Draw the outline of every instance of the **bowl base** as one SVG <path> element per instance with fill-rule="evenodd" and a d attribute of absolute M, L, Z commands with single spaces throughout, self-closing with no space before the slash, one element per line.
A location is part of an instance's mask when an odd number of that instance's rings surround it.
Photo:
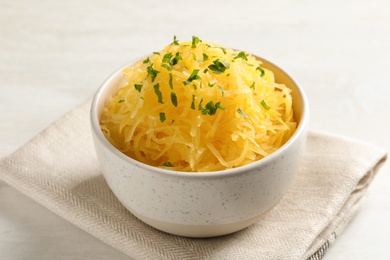
<path fill-rule="evenodd" d="M 205 225 L 187 225 L 170 223 L 157 220 L 134 213 L 131 213 L 145 223 L 161 231 L 175 235 L 186 237 L 197 238 L 204 238 L 221 236 L 233 233 L 242 230 L 259 221 L 266 212 L 263 213 L 249 219 L 248 219 L 232 223 L 223 224 Z"/>

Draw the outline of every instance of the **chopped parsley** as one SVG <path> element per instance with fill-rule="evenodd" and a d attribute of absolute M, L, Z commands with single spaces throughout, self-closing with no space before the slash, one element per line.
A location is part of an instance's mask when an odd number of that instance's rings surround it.
<path fill-rule="evenodd" d="M 183 81 L 183 84 L 186 85 L 190 84 L 193 80 L 200 79 L 201 79 L 199 75 L 198 76 L 199 69 L 194 69 L 193 71 L 186 81 Z"/>
<path fill-rule="evenodd" d="M 197 97 L 193 94 L 192 96 L 191 109 L 195 110 L 195 97 Z"/>
<path fill-rule="evenodd" d="M 265 74 L 264 68 L 263 70 L 259 65 L 256 69 L 256 70 L 260 71 L 261 75 L 259 76 L 263 77 Z"/>
<path fill-rule="evenodd" d="M 269 110 L 270 108 L 270 107 L 266 102 L 265 100 L 262 100 L 260 103 L 264 109 Z"/>
<path fill-rule="evenodd" d="M 123 103 L 125 101 L 122 99 L 117 102 L 119 103 Z"/>
<path fill-rule="evenodd" d="M 153 52 L 153 54 L 158 55 L 160 55 L 160 52 Z"/>
<path fill-rule="evenodd" d="M 209 65 L 208 68 L 216 74 L 219 74 L 217 75 L 224 73 L 226 69 L 228 69 L 230 66 L 228 62 L 226 61 L 222 61 L 222 62 L 218 59 L 217 59 L 213 61 L 213 64 Z"/>
<path fill-rule="evenodd" d="M 251 89 L 255 89 L 255 83 L 254 81 L 250 87 Z"/>
<path fill-rule="evenodd" d="M 151 80 L 153 83 L 156 77 L 159 72 L 159 71 L 153 69 L 153 64 L 150 64 L 147 68 L 148 75 L 152 76 L 151 77 Z"/>
<path fill-rule="evenodd" d="M 150 60 L 148 56 L 147 58 L 143 60 L 143 62 L 144 64 L 149 63 L 150 63 Z"/>
<path fill-rule="evenodd" d="M 215 115 L 218 108 L 219 109 L 223 110 L 226 108 L 222 106 L 221 107 L 220 102 L 215 103 L 215 105 L 213 101 L 209 101 L 205 106 L 205 108 L 201 107 L 201 102 L 199 106 L 200 106 L 199 109 L 202 113 L 204 115 L 208 114 L 209 115 Z"/>
<path fill-rule="evenodd" d="M 203 100 L 202 98 L 199 103 L 198 110 L 202 111 L 206 109 L 202 106 Z"/>
<path fill-rule="evenodd" d="M 196 36 L 192 36 L 192 43 L 191 48 L 196 48 L 196 44 L 202 41 Z"/>
<path fill-rule="evenodd" d="M 171 101 L 174 106 L 177 107 L 178 103 L 176 94 L 174 93 L 176 92 L 171 92 Z"/>
<path fill-rule="evenodd" d="M 245 118 L 249 118 L 248 115 L 239 108 L 238 107 L 237 112 L 240 114 Z"/>
<path fill-rule="evenodd" d="M 172 90 L 173 88 L 172 75 L 172 73 L 169 73 L 169 85 Z"/>
<path fill-rule="evenodd" d="M 175 34 L 172 44 L 175 45 L 179 45 L 179 40 L 178 42 L 177 38 Z"/>
<path fill-rule="evenodd" d="M 221 106 L 220 103 L 221 102 L 217 102 L 215 105 L 215 107 L 221 109 L 221 110 L 225 110 L 225 107 Z"/>
<path fill-rule="evenodd" d="M 153 86 L 154 88 L 155 94 L 156 94 L 158 98 L 158 102 L 162 104 L 164 104 L 162 98 L 162 92 L 160 91 L 160 87 L 158 82 L 157 84 Z"/>
<path fill-rule="evenodd" d="M 209 58 L 210 57 L 206 54 L 204 53 L 202 54 L 203 56 L 203 61 L 207 61 Z"/>
<path fill-rule="evenodd" d="M 165 113 L 161 112 L 160 114 L 159 112 L 160 122 L 164 122 L 166 120 L 166 116 Z"/>
<path fill-rule="evenodd" d="M 134 84 L 135 89 L 139 92 L 141 92 L 141 90 L 143 86 L 142 84 Z"/>
<path fill-rule="evenodd" d="M 162 61 L 163 62 L 169 62 L 172 56 L 172 53 L 168 53 L 164 55 Z"/>
<path fill-rule="evenodd" d="M 246 56 L 245 52 L 241 52 L 243 51 L 240 52 L 233 58 L 236 59 L 240 58 L 246 61 L 248 60 L 247 56 Z"/>
<path fill-rule="evenodd" d="M 182 57 L 178 51 L 175 55 L 175 57 L 171 59 L 169 63 L 170 63 L 171 66 L 173 66 L 177 64 L 179 60 L 182 60 Z"/>
<path fill-rule="evenodd" d="M 164 163 L 163 166 L 168 167 L 173 167 L 172 163 L 168 161 Z"/>
<path fill-rule="evenodd" d="M 170 65 L 166 64 L 162 64 L 161 66 L 165 68 L 169 71 L 173 70 L 172 69 L 172 67 Z"/>

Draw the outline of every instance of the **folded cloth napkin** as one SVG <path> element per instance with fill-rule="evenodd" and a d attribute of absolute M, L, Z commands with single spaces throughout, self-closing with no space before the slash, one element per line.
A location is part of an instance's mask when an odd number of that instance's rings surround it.
<path fill-rule="evenodd" d="M 386 159 L 386 153 L 377 147 L 345 138 L 316 132 L 309 133 L 306 149 L 299 172 L 283 199 L 257 223 L 241 231 L 221 237 L 202 239 L 183 238 L 159 231 L 145 224 L 136 218 L 124 208 L 111 191 L 99 170 L 91 136 L 89 118 L 90 100 L 65 115 L 21 148 L 0 160 L 0 178 L 9 184 L 69 221 L 110 245 L 136 259 L 320 259 L 353 216 L 360 205 L 363 196 L 379 168 Z"/>

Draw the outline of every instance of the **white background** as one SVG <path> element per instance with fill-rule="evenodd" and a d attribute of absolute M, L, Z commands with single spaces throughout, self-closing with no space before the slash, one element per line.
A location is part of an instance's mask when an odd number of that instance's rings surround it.
<path fill-rule="evenodd" d="M 230 47 L 251 52 L 272 61 L 285 69 L 296 78 L 307 92 L 311 107 L 311 117 L 310 128 L 343 135 L 375 144 L 390 151 L 390 2 L 377 0 L 263 1 L 202 1 L 170 1 L 58 0 L 0 0 L 0 156 L 5 156 L 21 146 L 69 110 L 91 97 L 102 81 L 112 72 L 128 62 L 161 49 L 172 41 L 174 34 L 181 40 L 190 40 L 192 35 Z M 36 203 L 0 180 L 0 259 L 128 259 L 125 255 L 106 245 Z M 390 231 L 390 189 L 389 162 L 379 173 L 369 190 L 361 210 L 331 247 L 324 259 L 388 259 Z"/>

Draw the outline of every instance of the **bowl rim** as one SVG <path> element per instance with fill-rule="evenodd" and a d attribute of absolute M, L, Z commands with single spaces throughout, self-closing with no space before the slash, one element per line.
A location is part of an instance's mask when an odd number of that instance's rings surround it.
<path fill-rule="evenodd" d="M 263 165 L 266 165 L 274 160 L 297 140 L 301 136 L 305 134 L 309 123 L 309 103 L 305 91 L 301 86 L 292 76 L 279 66 L 272 62 L 259 56 L 253 55 L 258 59 L 275 67 L 288 78 L 293 82 L 302 100 L 302 106 L 301 117 L 297 129 L 288 141 L 271 154 L 257 161 L 235 168 L 215 171 L 195 172 L 178 171 L 160 168 L 143 163 L 124 154 L 111 144 L 104 135 L 101 130 L 98 116 L 100 111 L 98 111 L 98 104 L 101 99 L 106 97 L 102 96 L 104 91 L 112 80 L 125 68 L 134 64 L 137 60 L 129 63 L 114 71 L 100 86 L 93 97 L 90 109 L 90 121 L 92 130 L 100 143 L 105 146 L 108 150 L 120 159 L 151 172 L 168 176 L 179 176 L 187 178 L 194 178 L 215 177 L 235 175 L 241 173 L 251 171 Z"/>

